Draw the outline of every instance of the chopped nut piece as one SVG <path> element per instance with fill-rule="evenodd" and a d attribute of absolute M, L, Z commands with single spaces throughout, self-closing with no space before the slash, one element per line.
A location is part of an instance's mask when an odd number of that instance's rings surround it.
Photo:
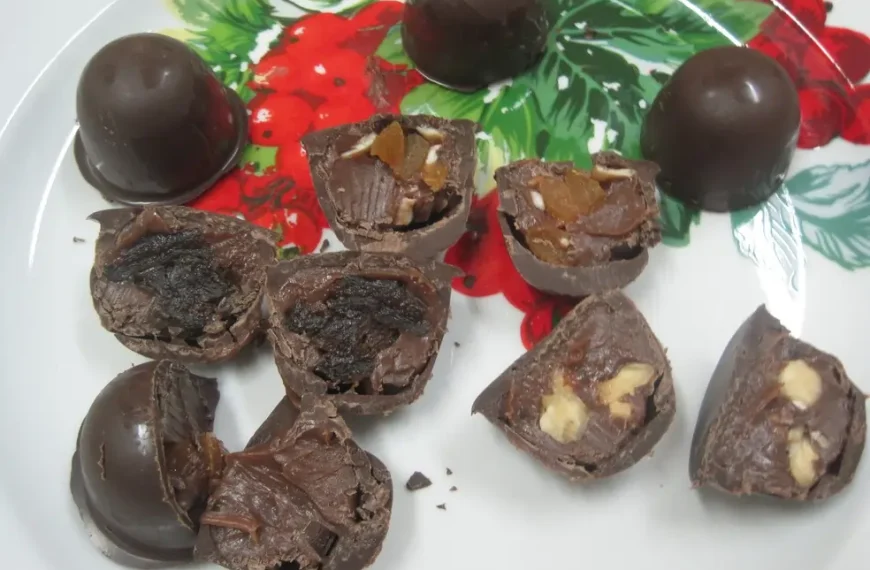
<path fill-rule="evenodd" d="M 797 407 L 802 410 L 806 409 L 816 403 L 821 396 L 822 388 L 822 380 L 820 374 L 803 360 L 795 360 L 790 362 L 784 367 L 779 376 L 780 393 L 787 398 Z"/>
<path fill-rule="evenodd" d="M 526 244 L 529 250 L 538 258 L 548 263 L 559 265 L 565 264 L 565 252 L 570 244 L 569 236 L 565 231 L 554 227 L 538 226 L 529 229 L 526 233 Z"/>
<path fill-rule="evenodd" d="M 411 133 L 406 139 L 405 148 L 405 154 L 401 172 L 399 177 L 405 180 L 409 180 L 414 176 L 422 172 L 424 165 L 427 161 L 431 145 L 421 136 L 415 133 Z"/>
<path fill-rule="evenodd" d="M 416 129 L 419 134 L 423 136 L 426 140 L 432 144 L 437 144 L 443 142 L 444 134 L 439 130 L 433 127 L 421 126 Z"/>
<path fill-rule="evenodd" d="M 818 479 L 820 475 L 818 471 L 817 464 L 819 457 L 810 440 L 807 436 L 804 428 L 794 428 L 788 431 L 788 446 L 789 470 L 796 483 L 802 487 L 807 488 L 812 486 Z"/>
<path fill-rule="evenodd" d="M 400 175 L 404 161 L 405 155 L 405 138 L 403 128 L 398 122 L 394 121 L 387 127 L 377 135 L 370 149 L 370 154 L 379 159 L 390 167 L 396 175 Z"/>
<path fill-rule="evenodd" d="M 614 169 L 599 165 L 596 164 L 591 171 L 591 178 L 596 181 L 601 182 L 607 182 L 611 181 L 629 179 L 637 175 L 634 170 L 625 168 Z"/>
<path fill-rule="evenodd" d="M 397 226 L 406 226 L 411 224 L 414 219 L 414 209 L 416 204 L 416 200 L 407 197 L 403 197 L 397 209 L 397 211 L 392 222 Z"/>
<path fill-rule="evenodd" d="M 598 388 L 598 395 L 601 402 L 609 407 L 611 416 L 624 419 L 631 417 L 632 413 L 632 406 L 622 400 L 627 396 L 633 395 L 637 389 L 648 384 L 656 378 L 656 370 L 652 365 L 641 363 L 630 363 L 622 367 L 614 378 L 601 383 Z"/>
<path fill-rule="evenodd" d="M 534 206 L 541 211 L 545 211 L 545 204 L 542 196 L 540 192 L 534 191 L 530 191 L 531 199 Z"/>
<path fill-rule="evenodd" d="M 339 156 L 343 159 L 355 158 L 364 154 L 370 150 L 377 136 L 375 133 L 369 133 L 358 140 L 356 144 L 350 149 Z"/>
<path fill-rule="evenodd" d="M 539 426 L 541 430 L 560 443 L 571 443 L 579 440 L 585 431 L 588 420 L 588 408 L 567 383 L 563 371 L 557 371 L 553 374 L 552 381 L 553 393 L 542 398 L 543 412 L 539 421 Z"/>
<path fill-rule="evenodd" d="M 432 164 L 427 164 L 423 166 L 422 176 L 423 180 L 433 192 L 437 192 L 443 189 L 446 183 L 448 174 L 448 170 L 446 165 L 439 161 Z"/>
<path fill-rule="evenodd" d="M 823 449 L 829 448 L 830 442 L 828 438 L 818 431 L 811 431 L 810 436 L 811 440 L 821 447 Z"/>
<path fill-rule="evenodd" d="M 431 165 L 436 163 L 438 159 L 438 154 L 443 145 L 438 144 L 430 146 L 426 160 L 424 164 Z"/>

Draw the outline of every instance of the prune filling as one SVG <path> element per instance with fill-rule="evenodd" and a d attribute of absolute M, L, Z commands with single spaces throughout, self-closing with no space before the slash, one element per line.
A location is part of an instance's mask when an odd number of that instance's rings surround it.
<path fill-rule="evenodd" d="M 426 319 L 427 306 L 400 281 L 387 279 L 374 279 L 358 276 L 349 276 L 339 279 L 325 301 L 311 304 L 297 303 L 286 313 L 286 326 L 290 331 L 305 336 L 320 352 L 320 358 L 312 371 L 327 382 L 330 395 L 354 392 L 360 394 L 372 394 L 371 378 L 379 354 L 394 344 L 404 332 L 422 337 L 429 332 L 430 325 Z"/>
<path fill-rule="evenodd" d="M 120 254 L 117 260 L 106 268 L 105 275 L 110 282 L 121 283 L 131 283 L 153 295 L 163 321 L 154 337 L 165 339 L 177 338 L 191 341 L 203 335 L 205 327 L 219 311 L 220 302 L 237 290 L 228 272 L 221 269 L 217 264 L 212 250 L 199 231 L 187 230 L 181 232 L 165 234 L 150 234 L 141 238 Z"/>

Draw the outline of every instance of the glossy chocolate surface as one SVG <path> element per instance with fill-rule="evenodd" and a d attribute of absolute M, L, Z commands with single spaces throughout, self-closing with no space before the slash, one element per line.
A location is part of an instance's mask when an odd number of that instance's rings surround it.
<path fill-rule="evenodd" d="M 546 4 L 543 0 L 407 0 L 402 32 L 405 49 L 421 73 L 433 81 L 463 91 L 472 91 L 519 74 L 534 65 L 544 52 L 550 27 Z"/>
<path fill-rule="evenodd" d="M 500 168 L 495 174 L 500 198 L 499 223 L 512 261 L 523 278 L 532 286 L 546 292 L 577 297 L 625 287 L 639 276 L 649 262 L 648 249 L 660 243 L 659 209 L 655 194 L 655 176 L 658 170 L 654 162 L 625 160 L 615 153 L 606 152 L 593 155 L 593 166 L 630 174 L 627 178 L 600 183 L 606 197 L 598 210 L 571 223 L 562 223 L 536 204 L 529 183 L 537 177 L 562 177 L 575 168 L 572 163 L 523 160 Z M 553 245 L 560 255 L 558 261 L 539 257 L 529 249 L 529 236 L 541 229 L 563 236 Z"/>
<path fill-rule="evenodd" d="M 207 213 L 180 206 L 159 206 L 108 210 L 96 213 L 91 217 L 101 224 L 90 281 L 93 303 L 104 328 L 131 350 L 150 358 L 167 358 L 187 362 L 218 362 L 228 360 L 240 352 L 260 330 L 261 308 L 267 267 L 275 263 L 276 252 L 275 237 L 271 232 L 236 218 Z"/>
<path fill-rule="evenodd" d="M 647 115 L 642 132 L 643 155 L 661 165 L 661 173 L 658 179 L 661 189 L 691 207 L 720 212 L 743 209 L 763 202 L 782 185 L 796 148 L 801 118 L 797 91 L 786 71 L 774 60 L 756 50 L 740 47 L 720 47 L 698 53 L 683 64 L 660 92 Z"/>
<path fill-rule="evenodd" d="M 319 202 L 334 232 L 348 249 L 376 252 L 403 253 L 421 258 L 434 258 L 454 244 L 465 231 L 474 192 L 477 163 L 476 124 L 466 120 L 448 120 L 421 115 L 414 116 L 378 115 L 367 121 L 312 133 L 303 138 Z M 386 165 L 371 157 L 341 158 L 363 138 L 380 132 L 394 121 L 408 131 L 431 130 L 442 134 L 438 156 L 448 170 L 444 188 L 437 192 L 437 197 L 448 204 L 441 214 L 432 216 L 425 222 L 399 227 L 394 224 L 395 215 L 406 193 L 415 193 L 414 189 L 400 183 Z"/>
<path fill-rule="evenodd" d="M 142 364 L 123 373 L 110 382 L 97 397 L 81 426 L 71 470 L 71 491 L 92 542 L 106 556 L 123 565 L 144 568 L 173 564 L 192 560 L 199 515 L 205 505 L 211 478 L 218 475 L 211 471 L 203 445 L 210 436 L 219 395 L 216 381 L 192 375 L 181 365 L 163 361 Z"/>
<path fill-rule="evenodd" d="M 332 402 L 342 412 L 358 414 L 384 414 L 411 403 L 421 396 L 430 378 L 446 328 L 451 292 L 450 281 L 458 273 L 454 268 L 437 262 L 419 263 L 402 255 L 344 252 L 302 257 L 281 263 L 269 271 L 267 286 L 270 328 L 268 334 L 279 370 L 291 401 L 299 402 L 304 395 L 314 395 Z M 410 314 L 375 290 L 380 282 L 403 291 L 403 302 L 413 306 Z M 348 283 L 361 285 L 360 291 L 373 290 L 361 297 L 345 296 Z M 351 378 L 335 376 L 336 364 L 345 363 L 351 373 Z M 300 328 L 293 324 L 301 320 L 300 315 L 310 324 Z"/>
<path fill-rule="evenodd" d="M 635 305 L 619 291 L 589 297 L 577 305 L 557 326 L 547 338 L 517 360 L 478 397 L 473 406 L 473 413 L 480 413 L 507 436 L 511 443 L 557 473 L 576 481 L 604 478 L 629 468 L 648 455 L 670 427 L 676 410 L 676 399 L 670 365 L 664 349 Z M 576 436 L 560 440 L 544 430 L 549 397 L 553 396 L 556 377 L 565 382 L 562 387 L 566 402 L 580 400 L 588 415 Z M 608 403 L 601 403 L 605 393 L 605 383 L 614 378 L 627 366 L 638 364 L 648 367 L 650 381 L 628 393 L 614 404 L 622 415 L 617 417 Z"/>
<path fill-rule="evenodd" d="M 254 442 L 245 451 L 227 456 L 227 467 L 221 482 L 209 500 L 196 545 L 196 559 L 218 564 L 231 570 L 271 569 L 320 570 L 360 570 L 371 564 L 379 553 L 389 527 L 392 505 L 392 481 L 389 472 L 378 459 L 362 450 L 352 439 L 349 429 L 329 402 L 306 397 L 298 410 L 284 399 L 259 430 Z"/>
<path fill-rule="evenodd" d="M 690 455 L 690 476 L 695 487 L 707 486 L 735 495 L 764 495 L 798 501 L 826 499 L 844 489 L 854 478 L 865 444 L 867 426 L 864 394 L 851 382 L 840 360 L 794 338 L 762 305 L 736 332 L 723 354 L 708 386 L 696 426 Z M 785 392 L 780 376 L 788 364 L 798 361 L 804 372 L 817 375 L 820 382 L 811 389 L 806 383 L 800 391 Z M 803 470 L 793 462 L 800 454 L 808 459 Z M 809 400 L 793 399 L 796 394 L 802 398 L 810 396 Z"/>
<path fill-rule="evenodd" d="M 86 65 L 79 83 L 77 97 L 78 134 L 75 145 L 77 162 L 85 179 L 111 201 L 132 205 L 185 203 L 200 195 L 237 163 L 247 141 L 247 114 L 243 103 L 236 93 L 224 87 L 200 57 L 181 41 L 158 34 L 145 33 L 123 37 L 106 45 Z"/>

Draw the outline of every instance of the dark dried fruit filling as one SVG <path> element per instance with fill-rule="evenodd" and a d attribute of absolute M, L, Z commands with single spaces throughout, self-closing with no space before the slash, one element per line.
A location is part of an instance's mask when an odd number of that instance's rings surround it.
<path fill-rule="evenodd" d="M 429 332 L 430 325 L 426 318 L 427 306 L 409 290 L 405 283 L 396 280 L 374 279 L 358 276 L 348 276 L 338 280 L 324 301 L 309 304 L 297 303 L 286 313 L 286 326 L 290 331 L 305 336 L 320 352 L 320 358 L 312 371 L 328 383 L 328 394 L 354 393 L 364 395 L 376 394 L 371 378 L 376 366 L 379 353 L 393 345 L 404 332 L 422 337 Z M 390 387 L 384 386 L 385 393 Z"/>
<path fill-rule="evenodd" d="M 160 314 L 160 322 L 156 324 L 157 331 L 154 337 L 158 340 L 182 339 L 195 344 L 195 339 L 203 335 L 204 330 L 216 315 L 232 322 L 235 318 L 231 310 L 222 307 L 221 301 L 238 291 L 230 273 L 217 264 L 212 250 L 199 231 L 189 230 L 175 233 L 145 235 L 120 254 L 117 260 L 106 268 L 105 277 L 113 283 L 129 282 L 152 294 Z"/>

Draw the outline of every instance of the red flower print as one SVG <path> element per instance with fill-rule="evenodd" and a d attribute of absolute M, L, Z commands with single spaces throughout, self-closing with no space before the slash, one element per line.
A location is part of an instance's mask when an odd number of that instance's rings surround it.
<path fill-rule="evenodd" d="M 357 26 L 351 21 L 341 16 L 331 13 L 323 12 L 306 16 L 287 28 L 281 38 L 281 47 L 302 48 L 298 51 L 316 52 L 322 50 L 330 51 L 343 42 L 357 34 Z"/>
<path fill-rule="evenodd" d="M 851 120 L 842 133 L 843 138 L 853 143 L 860 144 L 870 144 L 870 85 L 861 85 L 854 90 L 851 99 Z"/>
<path fill-rule="evenodd" d="M 375 108 L 367 98 L 361 94 L 355 101 L 329 101 L 318 108 L 315 113 L 314 122 L 314 129 L 317 130 L 329 128 L 341 125 L 365 120 L 372 116 L 375 112 Z"/>
<path fill-rule="evenodd" d="M 206 192 L 187 205 L 190 207 L 219 214 L 234 216 L 241 210 L 242 185 L 247 174 L 243 170 L 235 169 L 225 176 Z"/>
<path fill-rule="evenodd" d="M 571 311 L 576 304 L 578 300 L 565 298 L 555 298 L 555 299 L 542 303 L 526 314 L 521 325 L 521 338 L 524 345 L 527 349 L 531 349 L 550 334 L 553 329 L 567 313 Z"/>
<path fill-rule="evenodd" d="M 288 142 L 297 141 L 303 135 L 309 131 L 313 121 L 314 112 L 308 102 L 298 96 L 285 94 L 273 93 L 269 94 L 258 94 L 248 105 L 250 112 L 250 133 L 251 141 L 255 144 L 266 146 L 276 146 Z"/>
<path fill-rule="evenodd" d="M 761 33 L 750 41 L 749 45 L 773 58 L 783 66 L 795 82 L 799 91 L 802 115 L 801 131 L 798 144 L 802 148 L 812 148 L 825 145 L 840 134 L 854 143 L 869 139 L 864 133 L 869 125 L 858 116 L 857 109 L 849 109 L 848 102 L 862 100 L 856 96 L 857 84 L 870 73 L 870 38 L 858 31 L 835 27 L 826 27 L 827 13 L 823 0 L 764 0 L 778 8 L 761 26 Z"/>
<path fill-rule="evenodd" d="M 402 2 L 382 1 L 370 4 L 358 12 L 351 20 L 353 25 L 357 27 L 357 33 L 345 40 L 338 43 L 340 47 L 352 50 L 365 55 L 376 53 L 390 29 L 402 20 L 403 6 Z"/>

